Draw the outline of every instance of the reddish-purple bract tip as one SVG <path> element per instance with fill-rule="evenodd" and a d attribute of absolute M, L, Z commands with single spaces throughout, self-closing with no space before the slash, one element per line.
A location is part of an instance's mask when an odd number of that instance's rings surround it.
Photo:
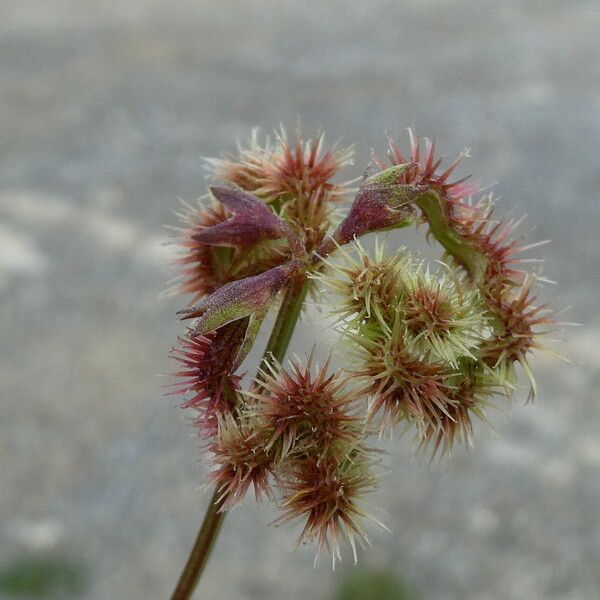
<path fill-rule="evenodd" d="M 205 229 L 193 235 L 191 239 L 205 244 L 221 246 L 231 246 L 245 248 L 266 240 L 272 240 L 287 237 L 293 250 L 300 242 L 287 223 L 274 214 L 266 204 L 253 195 L 238 188 L 212 186 L 210 190 L 214 197 L 234 215 L 227 220 Z"/>

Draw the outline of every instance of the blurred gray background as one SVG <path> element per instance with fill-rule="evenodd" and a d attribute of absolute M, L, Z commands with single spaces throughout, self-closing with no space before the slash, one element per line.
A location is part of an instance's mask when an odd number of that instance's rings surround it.
<path fill-rule="evenodd" d="M 192 429 L 172 399 L 163 397 L 164 374 L 174 369 L 166 355 L 182 327 L 173 317 L 181 299 L 157 300 L 170 277 L 171 248 L 163 246 L 178 198 L 191 202 L 206 189 L 201 157 L 229 150 L 256 125 L 271 131 L 280 121 L 294 129 L 299 117 L 307 131 L 325 127 L 329 141 L 359 142 L 353 176 L 361 174 L 372 146 L 383 152 L 386 128 L 405 145 L 407 125 L 422 135 L 435 135 L 448 156 L 469 145 L 473 156 L 462 168 L 501 194 L 500 214 L 528 212 L 534 240 L 554 240 L 535 255 L 547 257 L 546 275 L 559 283 L 542 294 L 557 307 L 573 307 L 563 318 L 584 324 L 561 332 L 555 348 L 573 360 L 571 366 L 546 354 L 536 359 L 540 401 L 528 406 L 522 389 L 509 415 L 493 415 L 495 433 L 479 427 L 475 451 L 457 450 L 450 462 L 428 466 L 412 457 L 409 438 L 393 444 L 387 463 L 393 471 L 372 501 L 384 507 L 392 535 L 372 529 L 373 548 L 359 553 L 362 567 L 392 573 L 417 597 L 428 599 L 592 599 L 600 597 L 600 319 L 597 308 L 600 285 L 600 142 L 600 3 L 595 1 L 313 1 L 5 0 L 0 3 L 0 591 L 7 596 L 24 591 L 18 578 L 38 577 L 37 595 L 97 599 L 167 598 L 187 556 L 208 498 L 199 488 L 206 473 Z M 273 508 L 248 501 L 229 515 L 198 594 L 199 598 L 327 600 L 351 569 L 349 552 L 340 570 L 332 574 L 327 559 L 313 571 L 313 548 L 294 548 L 298 528 L 269 526 Z M 54 577 L 54 593 L 43 577 Z"/>

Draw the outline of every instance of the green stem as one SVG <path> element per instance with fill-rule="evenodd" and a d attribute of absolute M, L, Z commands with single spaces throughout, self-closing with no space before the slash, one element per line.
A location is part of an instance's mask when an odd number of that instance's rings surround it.
<path fill-rule="evenodd" d="M 216 487 L 211 498 L 201 526 L 196 538 L 195 542 L 179 580 L 176 588 L 171 597 L 171 600 L 188 600 L 193 592 L 202 573 L 215 542 L 223 522 L 225 512 L 218 512 L 220 495 L 218 487 Z"/>
<path fill-rule="evenodd" d="M 416 203 L 419 207 L 424 212 L 432 234 L 448 253 L 464 266 L 474 282 L 479 283 L 483 280 L 487 266 L 487 257 L 469 241 L 457 233 L 448 222 L 445 211 L 445 204 L 439 193 L 434 190 L 429 190 L 417 199 Z"/>
<path fill-rule="evenodd" d="M 196 587 L 209 558 L 226 513 L 220 512 L 219 489 L 215 488 L 206 511 L 204 518 L 193 547 L 173 594 L 170 600 L 188 600 Z M 288 284 L 281 306 L 263 356 L 263 360 L 271 361 L 274 357 L 280 363 L 284 358 L 296 324 L 300 315 L 310 282 L 303 278 L 292 281 Z"/>
<path fill-rule="evenodd" d="M 305 278 L 299 278 L 291 282 L 288 286 L 272 331 L 266 347 L 263 360 L 270 360 L 273 358 L 280 363 L 283 360 L 300 314 L 308 291 L 309 283 Z"/>

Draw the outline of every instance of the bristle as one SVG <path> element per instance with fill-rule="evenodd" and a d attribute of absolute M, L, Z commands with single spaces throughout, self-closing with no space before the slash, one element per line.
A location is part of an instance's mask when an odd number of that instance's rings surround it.
<path fill-rule="evenodd" d="M 403 292 L 399 302 L 399 309 L 404 323 L 407 343 L 418 351 L 427 355 L 436 360 L 448 363 L 455 366 L 460 358 L 474 358 L 484 338 L 485 331 L 489 324 L 484 303 L 476 289 L 466 284 L 458 273 L 444 264 L 441 272 L 434 274 L 420 267 L 404 270 Z"/>
<path fill-rule="evenodd" d="M 255 499 L 259 502 L 263 497 L 272 498 L 270 479 L 273 469 L 273 461 L 266 449 L 265 440 L 249 420 L 242 418 L 235 418 L 231 413 L 219 417 L 218 426 L 218 431 L 208 447 L 209 451 L 213 453 L 212 464 L 215 468 L 210 475 L 211 481 L 217 485 L 220 495 L 218 500 L 220 512 L 228 509 L 242 501 L 251 485 L 254 489 Z"/>
<path fill-rule="evenodd" d="M 207 165 L 217 179 L 230 182 L 254 193 L 269 202 L 291 195 L 302 195 L 309 197 L 320 189 L 325 201 L 339 201 L 347 191 L 347 185 L 343 183 L 335 183 L 331 181 L 338 171 L 352 163 L 352 148 L 323 150 L 324 142 L 324 135 L 318 132 L 314 139 L 304 139 L 300 131 L 296 133 L 295 143 L 291 143 L 283 126 L 276 134 L 276 144 L 272 146 L 268 144 L 261 145 L 256 135 L 248 148 L 240 147 L 237 155 L 225 155 L 220 159 L 211 159 Z"/>
<path fill-rule="evenodd" d="M 521 286 L 497 297 L 491 297 L 489 302 L 494 315 L 500 325 L 497 332 L 482 345 L 483 360 L 492 368 L 518 363 L 522 365 L 531 383 L 531 390 L 535 394 L 535 382 L 527 361 L 528 354 L 535 349 L 540 349 L 539 337 L 546 332 L 545 328 L 555 326 L 556 322 L 550 312 L 543 305 L 539 306 L 535 305 L 536 296 L 532 294 L 532 287 L 535 281 L 535 276 L 528 276 Z"/>
<path fill-rule="evenodd" d="M 441 190 L 452 202 L 458 202 L 476 192 L 478 185 L 461 185 L 464 179 L 456 181 L 447 181 L 464 157 L 469 157 L 469 149 L 463 150 L 455 160 L 440 174 L 436 173 L 444 158 L 435 158 L 435 143 L 425 137 L 425 151 L 421 152 L 421 143 L 410 127 L 408 130 L 410 147 L 410 155 L 413 168 L 407 170 L 403 175 L 403 179 L 397 183 L 433 186 Z M 388 136 L 388 156 L 392 165 L 406 164 L 408 162 L 392 138 Z M 381 160 L 375 159 L 381 168 L 385 166 Z"/>
<path fill-rule="evenodd" d="M 191 408 L 198 412 L 197 424 L 202 437 L 213 435 L 216 430 L 219 416 L 232 410 L 231 399 L 226 392 L 237 390 L 240 378 L 231 373 L 247 324 L 247 318 L 230 324 L 206 335 L 195 336 L 190 329 L 185 336 L 179 338 L 179 347 L 172 350 L 172 357 L 183 367 L 175 375 L 180 380 L 170 386 L 174 389 L 168 395 L 189 395 L 188 399 L 182 404 L 182 408 Z"/>
<path fill-rule="evenodd" d="M 287 369 L 280 365 L 270 366 L 270 372 L 261 371 L 255 387 L 261 391 L 247 393 L 251 399 L 247 411 L 271 432 L 267 446 L 274 451 L 279 460 L 284 460 L 290 453 L 323 456 L 348 443 L 354 445 L 364 437 L 361 428 L 362 418 L 356 412 L 357 392 L 347 389 L 347 378 L 329 372 L 329 360 L 320 368 L 313 369 L 313 353 L 303 365 L 298 359 L 292 359 Z"/>
<path fill-rule="evenodd" d="M 182 222 L 186 226 L 179 243 L 185 255 L 176 260 L 176 264 L 181 268 L 181 282 L 178 287 L 180 292 L 192 295 L 191 299 L 192 303 L 205 296 L 212 293 L 221 286 L 231 280 L 228 271 L 228 264 L 232 253 L 230 249 L 218 249 L 194 240 L 193 236 L 202 231 L 227 220 L 231 216 L 225 207 L 213 199 L 207 207 L 191 209 L 180 217 Z"/>
<path fill-rule="evenodd" d="M 384 259 L 383 247 L 379 247 L 373 260 L 359 242 L 355 240 L 350 251 L 340 247 L 334 258 L 323 259 L 326 269 L 312 276 L 333 293 L 331 312 L 343 320 L 359 324 L 374 319 L 384 326 L 393 317 L 395 304 L 401 292 L 402 277 L 401 272 L 409 268 L 410 255 L 401 248 L 393 255 Z"/>
<path fill-rule="evenodd" d="M 339 460 L 334 458 L 319 461 L 313 458 L 297 461 L 291 468 L 286 481 L 282 485 L 284 494 L 281 505 L 283 514 L 279 521 L 285 521 L 301 518 L 306 520 L 298 542 L 305 543 L 313 540 L 317 542 L 317 550 L 315 564 L 321 551 L 326 550 L 331 551 L 333 566 L 341 557 L 341 537 L 347 537 L 355 557 L 355 541 L 362 545 L 368 543 L 368 537 L 362 525 L 362 521 L 371 517 L 360 504 L 361 496 L 376 488 L 376 480 L 370 469 L 370 462 L 359 454 Z"/>
<path fill-rule="evenodd" d="M 437 421 L 430 420 L 419 439 L 420 451 L 430 450 L 432 460 L 438 457 L 449 456 L 453 447 L 457 443 L 461 443 L 470 448 L 473 444 L 473 417 L 487 424 L 485 409 L 492 406 L 489 399 L 502 391 L 494 375 L 483 373 L 478 367 L 457 373 L 452 379 L 452 384 L 449 396 L 452 401 L 447 407 L 447 413 L 440 414 Z"/>
<path fill-rule="evenodd" d="M 357 365 L 351 374 L 362 386 L 361 390 L 372 398 L 369 414 L 371 420 L 379 419 L 381 430 L 388 430 L 404 420 L 415 424 L 421 433 L 432 423 L 436 428 L 442 414 L 448 415 L 448 405 L 452 404 L 450 376 L 452 372 L 450 366 L 439 363 L 428 362 L 408 349 L 402 336 L 396 332 L 391 338 L 382 337 L 372 340 L 357 336 Z"/>

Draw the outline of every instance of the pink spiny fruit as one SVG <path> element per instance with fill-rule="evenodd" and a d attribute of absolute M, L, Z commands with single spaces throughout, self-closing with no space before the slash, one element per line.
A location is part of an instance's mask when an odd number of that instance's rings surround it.
<path fill-rule="evenodd" d="M 344 167 L 352 163 L 352 149 L 334 148 L 324 151 L 324 137 L 321 132 L 313 139 L 303 139 L 301 132 L 297 130 L 295 143 L 289 143 L 286 131 L 282 128 L 276 135 L 276 142 L 273 146 L 268 138 L 263 146 L 258 142 L 258 130 L 253 131 L 252 139 L 248 148 L 238 145 L 238 155 L 227 154 L 219 159 L 208 159 L 207 163 L 215 178 L 232 183 L 258 196 L 268 202 L 302 195 L 309 197 L 319 190 L 324 194 L 323 201 L 339 201 L 344 195 L 348 185 L 344 183 L 334 183 L 330 180 Z"/>
<path fill-rule="evenodd" d="M 217 433 L 211 440 L 207 447 L 213 455 L 212 462 L 214 468 L 210 475 L 210 480 L 217 485 L 219 492 L 220 513 L 239 503 L 245 496 L 250 487 L 254 487 L 255 497 L 258 502 L 264 497 L 271 498 L 272 494 L 269 480 L 273 473 L 273 460 L 266 449 L 266 439 L 252 423 L 243 417 L 235 418 L 233 414 L 227 413 L 219 417 Z"/>
<path fill-rule="evenodd" d="M 231 251 L 227 249 L 217 249 L 196 239 L 197 234 L 224 222 L 229 218 L 230 214 L 222 204 L 213 199 L 209 206 L 192 211 L 180 217 L 186 226 L 180 244 L 185 252 L 184 256 L 176 260 L 176 264 L 181 267 L 181 275 L 182 281 L 178 288 L 180 292 L 193 294 L 192 302 L 212 293 L 220 287 L 231 280 L 229 274 Z"/>
<path fill-rule="evenodd" d="M 290 369 L 268 363 L 255 383 L 258 392 L 249 392 L 249 411 L 270 433 L 267 448 L 274 451 L 281 461 L 291 452 L 299 452 L 317 456 L 325 456 L 338 442 L 352 442 L 361 436 L 362 418 L 355 413 L 358 392 L 349 390 L 347 377 L 328 373 L 329 360 L 313 374 L 313 353 L 304 366 L 296 359 L 291 361 Z"/>
<path fill-rule="evenodd" d="M 435 157 L 435 142 L 425 138 L 425 149 L 423 150 L 418 138 L 409 127 L 410 147 L 410 157 L 406 158 L 391 137 L 389 143 L 388 157 L 392 165 L 407 165 L 406 169 L 401 172 L 396 184 L 405 185 L 417 185 L 437 188 L 449 201 L 459 202 L 463 199 L 470 196 L 477 191 L 478 186 L 466 183 L 468 177 L 450 182 L 450 177 L 463 159 L 469 155 L 469 149 L 463 150 L 455 160 L 439 174 L 437 171 L 443 161 L 443 157 L 439 158 Z M 384 162 L 374 155 L 372 160 L 383 170 L 388 168 Z"/>
<path fill-rule="evenodd" d="M 473 416 L 487 424 L 485 408 L 496 408 L 490 401 L 493 396 L 506 393 L 498 383 L 496 378 L 493 374 L 484 371 L 471 361 L 467 361 L 462 370 L 457 372 L 451 379 L 452 383 L 448 395 L 451 401 L 446 407 L 446 411 L 438 414 L 436 420 L 429 420 L 422 432 L 420 445 L 423 450 L 430 448 L 432 460 L 438 455 L 450 455 L 452 448 L 456 442 L 461 442 L 468 446 L 472 446 L 473 424 Z"/>
<path fill-rule="evenodd" d="M 199 414 L 196 423 L 202 436 L 210 436 L 216 432 L 219 417 L 229 412 L 233 409 L 231 394 L 238 389 L 240 377 L 233 374 L 235 360 L 245 336 L 248 318 L 244 320 L 235 321 L 215 331 L 202 335 L 194 335 L 190 329 L 185 336 L 179 338 L 180 346 L 172 350 L 172 356 L 183 368 L 174 374 L 181 380 L 171 385 L 174 389 L 169 395 L 183 394 L 191 396 L 182 404 L 182 408 L 194 408 Z"/>
<path fill-rule="evenodd" d="M 324 136 L 322 132 L 317 134 L 314 140 L 303 140 L 301 132 L 297 131 L 294 145 L 289 143 L 286 132 L 282 129 L 278 139 L 281 152 L 273 168 L 270 169 L 270 176 L 275 188 L 279 188 L 281 194 L 288 194 L 295 195 L 302 193 L 309 195 L 318 190 L 323 190 L 327 201 L 337 201 L 342 198 L 346 190 L 344 184 L 335 184 L 331 180 L 342 167 L 352 164 L 352 149 L 334 149 L 323 151 L 324 141 Z"/>
<path fill-rule="evenodd" d="M 369 539 L 362 525 L 362 520 L 369 519 L 386 528 L 362 507 L 361 498 L 376 488 L 376 479 L 371 471 L 371 462 L 361 453 L 351 453 L 341 459 L 332 455 L 322 458 L 308 457 L 294 461 L 290 468 L 290 473 L 281 485 L 284 491 L 281 503 L 283 514 L 278 521 L 287 521 L 293 519 L 304 519 L 305 523 L 299 538 L 299 543 L 304 543 L 314 540 L 318 543 L 315 564 L 323 548 L 331 551 L 334 568 L 337 560 L 341 560 L 340 547 L 341 538 L 345 537 L 350 541 L 356 563 L 356 541 L 362 546 L 369 543 Z"/>
<path fill-rule="evenodd" d="M 441 415 L 448 414 L 448 406 L 453 403 L 451 396 L 451 381 L 452 371 L 451 366 L 441 362 L 428 362 L 422 355 L 413 353 L 406 345 L 405 334 L 398 318 L 389 336 L 376 331 L 370 333 L 366 326 L 358 333 L 350 333 L 346 335 L 355 346 L 357 364 L 350 373 L 356 379 L 361 387 L 362 392 L 370 397 L 369 416 L 371 420 L 381 417 L 381 430 L 389 430 L 395 425 L 402 422 L 415 423 L 422 437 L 429 423 L 436 427 L 440 424 Z"/>
<path fill-rule="evenodd" d="M 470 242 L 484 254 L 487 260 L 487 264 L 484 278 L 480 285 L 487 295 L 492 296 L 499 294 L 506 288 L 515 287 L 523 282 L 527 274 L 516 266 L 525 260 L 520 255 L 529 250 L 547 243 L 546 241 L 529 244 L 523 244 L 521 240 L 511 238 L 512 234 L 520 222 L 509 219 L 493 219 L 494 203 L 492 197 L 488 195 L 483 197 L 476 204 L 466 204 L 462 206 L 454 206 L 448 215 L 452 226 L 462 237 Z"/>
<path fill-rule="evenodd" d="M 551 327 L 557 323 L 545 305 L 535 306 L 536 297 L 530 292 L 535 280 L 535 276 L 529 275 L 522 286 L 490 301 L 493 313 L 496 320 L 496 326 L 494 335 L 482 344 L 482 353 L 484 362 L 493 368 L 500 369 L 502 376 L 508 383 L 513 379 L 511 371 L 512 366 L 515 362 L 521 364 L 530 380 L 531 386 L 530 398 L 536 397 L 536 384 L 528 362 L 528 354 L 535 349 L 543 349 L 539 339 L 546 331 L 539 331 L 539 327 Z"/>

